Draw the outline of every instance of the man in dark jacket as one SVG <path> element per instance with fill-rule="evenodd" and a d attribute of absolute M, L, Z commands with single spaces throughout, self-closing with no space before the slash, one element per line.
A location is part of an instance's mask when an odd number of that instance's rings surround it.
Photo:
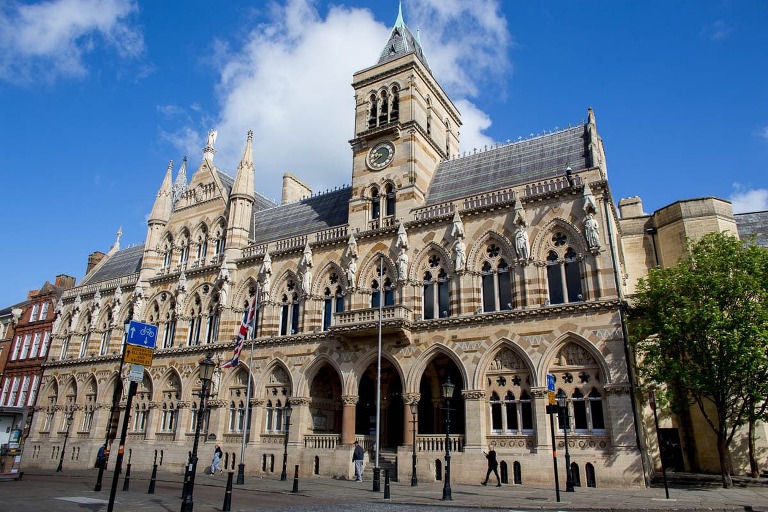
<path fill-rule="evenodd" d="M 497 480 L 497 486 L 501 486 L 500 478 L 498 471 L 498 463 L 496 457 L 496 453 L 491 445 L 489 448 L 489 453 L 483 452 L 488 462 L 488 467 L 487 472 L 485 480 L 480 484 L 486 486 L 491 473 L 492 471 L 495 475 Z"/>
<path fill-rule="evenodd" d="M 354 448 L 352 460 L 354 464 L 355 470 L 355 482 L 362 482 L 362 475 L 364 456 L 364 452 L 363 448 L 359 445 L 358 441 L 354 441 Z"/>

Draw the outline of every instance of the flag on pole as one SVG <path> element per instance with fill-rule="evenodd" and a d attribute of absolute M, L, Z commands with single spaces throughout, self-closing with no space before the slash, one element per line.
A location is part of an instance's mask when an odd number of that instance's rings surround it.
<path fill-rule="evenodd" d="M 257 290 L 244 317 L 238 333 L 237 340 L 232 359 L 226 362 L 221 365 L 222 368 L 229 368 L 236 367 L 239 361 L 239 357 L 242 350 L 244 341 L 248 336 L 250 330 L 252 330 L 256 315 L 258 298 L 259 294 Z"/>

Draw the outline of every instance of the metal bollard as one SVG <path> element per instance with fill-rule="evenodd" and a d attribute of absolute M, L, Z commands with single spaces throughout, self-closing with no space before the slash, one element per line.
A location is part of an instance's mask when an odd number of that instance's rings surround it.
<path fill-rule="evenodd" d="M 129 491 L 130 483 L 130 477 L 131 465 L 132 464 L 128 463 L 126 469 L 126 470 L 123 487 L 122 490 L 125 491 Z"/>
<path fill-rule="evenodd" d="M 380 476 L 381 468 L 377 467 L 374 467 L 373 472 L 373 484 L 372 491 L 374 492 L 378 492 L 381 490 L 380 487 Z"/>
<path fill-rule="evenodd" d="M 224 500 L 223 504 L 222 511 L 231 511 L 231 506 L 232 488 L 234 472 L 232 471 L 228 471 L 228 476 L 227 483 Z"/>
<path fill-rule="evenodd" d="M 181 499 L 184 499 L 187 493 L 188 480 L 189 472 L 189 466 L 187 463 L 185 466 L 183 485 Z"/>
<path fill-rule="evenodd" d="M 390 482 L 389 469 L 385 469 L 384 471 L 385 475 L 384 490 L 384 494 L 383 498 L 386 500 L 390 500 Z"/>
<path fill-rule="evenodd" d="M 157 473 L 157 469 L 158 465 L 154 463 L 152 472 L 148 490 L 147 494 L 154 494 L 155 492 L 156 479 Z"/>
<path fill-rule="evenodd" d="M 299 491 L 298 483 L 299 473 L 299 465 L 295 465 L 294 478 L 293 484 L 292 493 L 298 493 Z"/>

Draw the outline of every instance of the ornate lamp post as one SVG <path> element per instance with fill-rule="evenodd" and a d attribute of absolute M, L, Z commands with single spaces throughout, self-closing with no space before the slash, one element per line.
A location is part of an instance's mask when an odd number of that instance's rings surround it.
<path fill-rule="evenodd" d="M 445 442 L 445 470 L 443 491 L 442 500 L 450 501 L 452 498 L 450 480 L 450 399 L 453 394 L 455 386 L 448 377 L 442 385 L 442 395 L 446 403 L 445 412 L 446 410 L 445 429 L 446 433 Z"/>
<path fill-rule="evenodd" d="M 65 416 L 66 422 L 66 431 L 63 445 L 59 462 L 57 467 L 56 472 L 61 472 L 66 449 L 66 446 L 73 418 L 73 411 L 68 411 Z"/>
<path fill-rule="evenodd" d="M 416 469 L 417 465 L 416 445 L 417 427 L 418 402 L 414 401 L 409 404 L 409 405 L 412 416 L 413 443 L 412 462 L 412 471 L 411 486 L 416 486 L 418 485 Z"/>
<path fill-rule="evenodd" d="M 280 480 L 283 481 L 287 481 L 287 450 L 289 434 L 290 424 L 290 420 L 292 413 L 292 407 L 290 403 L 291 402 L 287 402 L 284 410 L 285 420 L 284 452 L 283 456 L 283 460 L 282 469 Z"/>
<path fill-rule="evenodd" d="M 193 499 L 194 483 L 198 459 L 197 454 L 200 432 L 202 428 L 205 411 L 205 401 L 209 392 L 209 387 L 215 368 L 215 363 L 211 358 L 211 352 L 207 352 L 206 357 L 199 362 L 199 377 L 201 382 L 200 403 L 197 413 L 193 446 L 188 463 L 187 480 L 185 484 L 186 493 L 182 502 L 181 512 L 193 512 Z"/>
<path fill-rule="evenodd" d="M 570 421 L 567 401 L 567 397 L 561 388 L 556 397 L 558 408 L 558 414 L 561 420 L 561 425 L 564 432 L 565 455 L 566 471 L 566 492 L 574 492 L 574 488 L 572 474 L 568 441 L 568 432 L 570 428 Z"/>

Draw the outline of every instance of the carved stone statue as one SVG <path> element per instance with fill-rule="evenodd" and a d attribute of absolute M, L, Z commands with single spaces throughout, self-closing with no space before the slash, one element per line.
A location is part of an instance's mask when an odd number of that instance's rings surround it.
<path fill-rule="evenodd" d="M 515 232 L 515 247 L 517 255 L 520 260 L 528 260 L 530 255 L 529 244 L 529 239 L 524 224 L 518 224 L 517 228 Z"/>
<path fill-rule="evenodd" d="M 303 293 L 309 295 L 311 292 L 312 280 L 312 276 L 311 267 L 307 266 L 301 272 L 301 284 Z"/>
<path fill-rule="evenodd" d="M 397 261 L 398 275 L 398 279 L 402 282 L 407 281 L 408 267 L 409 259 L 405 248 L 401 246 Z"/>
<path fill-rule="evenodd" d="M 597 213 L 597 206 L 595 198 L 588 183 L 585 183 L 583 191 L 583 200 L 584 198 L 583 206 L 583 210 L 587 213 Z"/>
<path fill-rule="evenodd" d="M 313 255 L 310 247 L 308 241 L 305 246 L 301 262 L 305 267 L 312 267 L 313 263 Z"/>
<path fill-rule="evenodd" d="M 187 278 L 184 271 L 183 270 L 180 274 L 176 287 L 176 289 L 179 294 L 183 294 L 186 290 L 187 282 Z"/>
<path fill-rule="evenodd" d="M 271 280 L 270 273 L 263 273 L 261 281 L 261 298 L 262 302 L 269 302 L 270 298 Z"/>
<path fill-rule="evenodd" d="M 452 227 L 451 236 L 454 238 L 464 238 L 464 227 L 458 212 L 457 210 L 454 214 L 452 222 Z"/>
<path fill-rule="evenodd" d="M 347 281 L 350 288 L 355 288 L 356 278 L 357 266 L 353 258 L 349 258 L 348 264 L 346 272 Z"/>
<path fill-rule="evenodd" d="M 454 270 L 459 271 L 464 270 L 466 263 L 466 246 L 461 238 L 457 238 L 453 245 L 453 249 L 455 254 L 454 263 Z"/>
<path fill-rule="evenodd" d="M 260 271 L 261 274 L 271 274 L 272 272 L 272 263 L 271 258 L 268 252 L 266 252 L 264 256 L 264 257 Z"/>
<path fill-rule="evenodd" d="M 215 143 L 217 136 L 217 131 L 213 129 L 212 129 L 208 131 L 207 146 L 209 147 L 213 147 Z"/>
<path fill-rule="evenodd" d="M 358 254 L 357 243 L 354 234 L 350 234 L 347 251 L 347 256 L 350 258 L 357 258 Z"/>
<path fill-rule="evenodd" d="M 584 221 L 585 237 L 587 241 L 588 245 L 590 249 L 597 249 L 600 247 L 599 238 L 599 226 L 592 213 L 588 213 Z"/>

